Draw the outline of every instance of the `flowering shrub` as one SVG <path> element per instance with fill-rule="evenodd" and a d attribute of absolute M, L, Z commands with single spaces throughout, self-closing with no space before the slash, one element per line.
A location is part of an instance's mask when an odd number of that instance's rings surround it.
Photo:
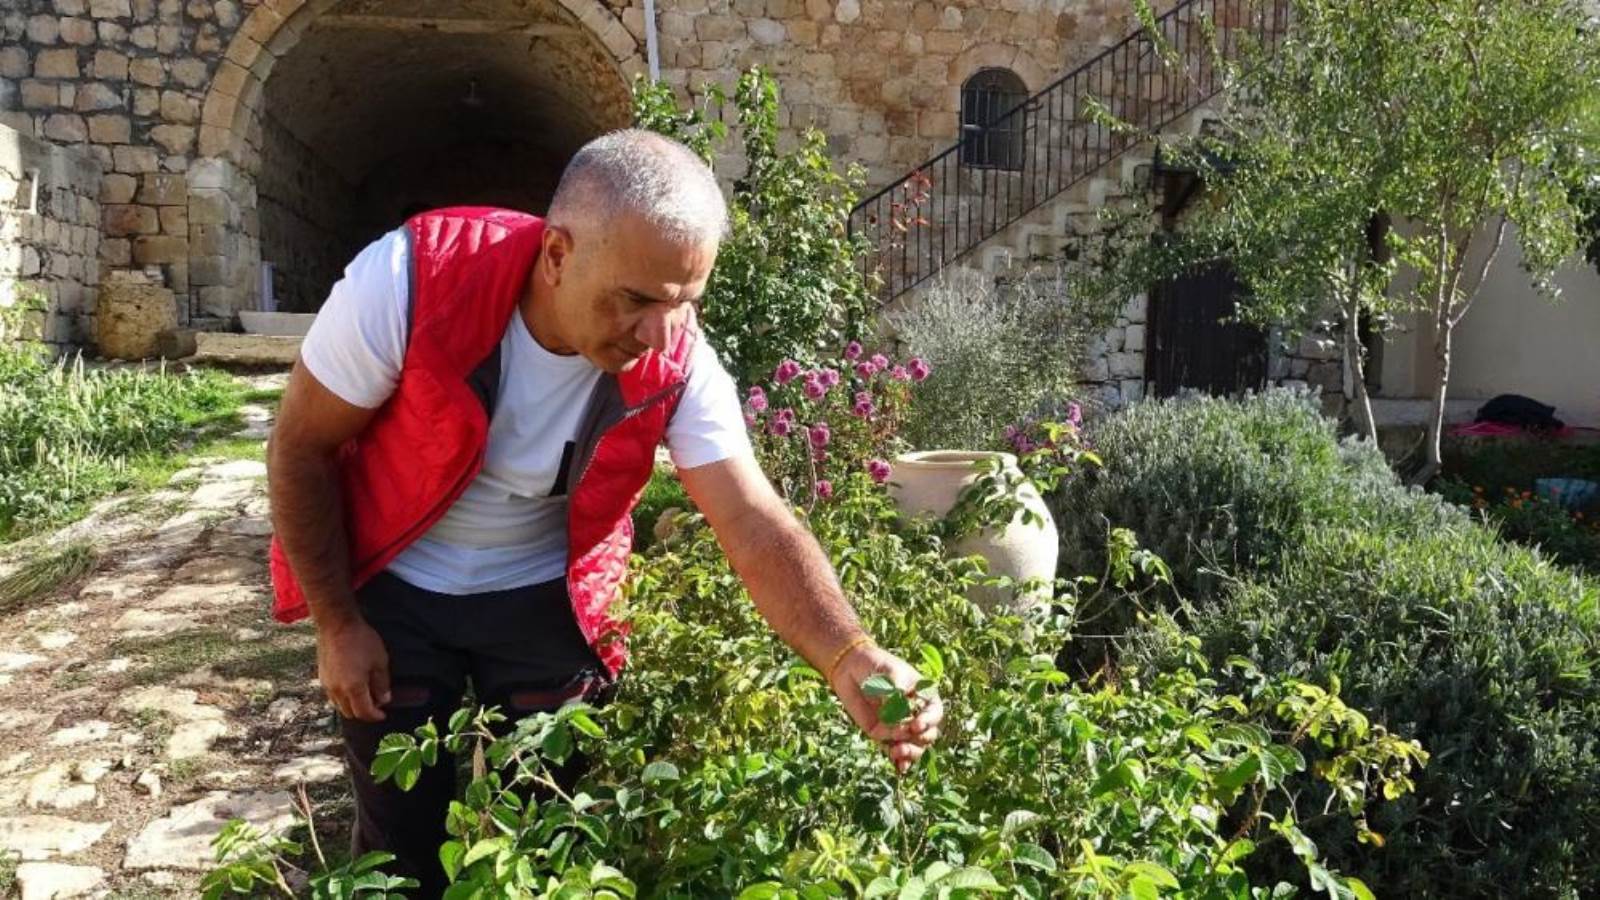
<path fill-rule="evenodd" d="M 1497 497 L 1481 486 L 1470 486 L 1456 479 L 1443 479 L 1433 490 L 1452 502 L 1471 508 L 1486 523 L 1497 526 L 1502 537 L 1519 543 L 1537 547 L 1550 558 L 1564 564 L 1600 574 L 1600 509 L 1566 509 L 1559 503 L 1528 490 L 1505 485 Z"/>
<path fill-rule="evenodd" d="M 889 459 L 907 447 L 898 432 L 912 401 L 913 389 L 930 375 L 931 367 L 919 357 L 896 363 L 880 352 L 868 355 L 860 343 L 852 340 L 835 358 L 815 368 L 805 368 L 790 358 L 778 364 L 767 384 L 751 386 L 744 401 L 746 417 L 762 467 L 779 491 L 793 502 L 812 503 L 832 497 L 841 478 L 863 471 L 879 484 L 890 476 Z"/>
<path fill-rule="evenodd" d="M 881 643 L 916 661 L 949 710 L 940 742 L 903 777 L 844 714 L 819 674 L 795 658 L 757 615 L 708 528 L 693 524 L 635 562 L 627 598 L 633 613 L 633 659 L 613 702 L 599 710 L 577 705 L 524 721 L 504 740 L 491 737 L 492 714 L 463 710 L 446 726 L 388 738 L 375 768 L 405 786 L 425 764 L 450 765 L 445 751 L 482 756 L 483 766 L 448 814 L 449 839 L 438 854 L 454 882 L 444 897 L 735 897 L 739 898 L 1172 896 L 1240 899 L 1282 895 L 1251 879 L 1244 866 L 1263 848 L 1281 847 L 1301 860 L 1300 882 L 1333 898 L 1372 897 L 1364 885 L 1327 869 L 1298 823 L 1331 815 L 1366 836 L 1366 811 L 1405 793 L 1425 754 L 1343 704 L 1336 692 L 1234 662 L 1214 674 L 1199 660 L 1147 679 L 1127 677 L 1096 685 L 1076 685 L 1051 662 L 1071 623 L 1065 615 L 986 616 L 963 595 L 978 574 L 972 561 L 947 559 L 932 525 L 899 521 L 883 491 L 859 470 L 834 479 L 834 500 L 803 512 L 867 626 Z M 1284 785 L 1295 774 L 1327 787 L 1335 800 L 1304 809 Z M 588 774 L 566 787 L 553 773 L 577 752 L 591 760 Z M 274 872 L 242 867 L 260 857 L 239 853 L 238 882 L 260 873 L 262 895 Z M 550 798 L 534 806 L 517 800 L 516 785 L 538 785 Z M 1224 673 L 1249 685 L 1236 693 L 1217 689 Z"/>

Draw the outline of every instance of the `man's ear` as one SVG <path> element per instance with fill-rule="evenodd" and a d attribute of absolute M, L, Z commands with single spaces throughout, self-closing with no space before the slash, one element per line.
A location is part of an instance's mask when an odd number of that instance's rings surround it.
<path fill-rule="evenodd" d="M 559 285 L 573 251 L 573 238 L 571 232 L 563 227 L 546 225 L 541 238 L 542 246 L 538 263 L 539 271 L 552 287 Z"/>

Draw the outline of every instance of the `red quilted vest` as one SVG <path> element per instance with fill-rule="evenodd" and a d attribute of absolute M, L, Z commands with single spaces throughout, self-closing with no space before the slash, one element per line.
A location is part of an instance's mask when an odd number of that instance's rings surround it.
<path fill-rule="evenodd" d="M 420 214 L 406 224 L 411 264 L 408 344 L 397 388 L 363 432 L 340 449 L 338 462 L 354 589 L 366 583 L 442 517 L 481 470 L 500 373 L 499 346 L 525 289 L 541 244 L 543 220 L 530 215 L 501 209 L 461 207 Z M 687 364 L 697 333 L 692 326 L 665 353 L 648 352 L 625 373 L 602 375 L 584 414 L 568 474 L 569 496 L 567 583 L 576 622 L 598 656 L 614 676 L 626 661 L 626 627 L 608 614 L 624 577 L 632 541 L 631 511 L 651 474 L 655 452 L 686 382 Z M 276 537 L 270 550 L 275 619 L 291 623 L 308 615 L 307 603 Z"/>

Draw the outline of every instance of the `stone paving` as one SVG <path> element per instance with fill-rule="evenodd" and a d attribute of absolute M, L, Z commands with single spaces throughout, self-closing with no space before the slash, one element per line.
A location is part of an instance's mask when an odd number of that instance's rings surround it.
<path fill-rule="evenodd" d="M 255 460 L 198 459 L 158 491 L 105 501 L 80 523 L 0 549 L 0 576 L 32 556 L 87 540 L 98 554 L 92 572 L 0 620 L 0 851 L 15 862 L 15 888 L 23 899 L 191 897 L 212 859 L 211 840 L 230 819 L 243 819 L 263 829 L 284 830 L 300 822 L 295 796 L 304 784 L 320 822 L 325 811 L 336 820 L 346 792 L 331 717 L 314 679 L 314 640 L 308 626 L 281 627 L 269 618 L 268 521 L 263 464 Z M 271 428 L 271 410 L 252 406 L 239 435 L 263 439 Z M 282 386 L 283 375 L 257 377 L 257 387 Z"/>

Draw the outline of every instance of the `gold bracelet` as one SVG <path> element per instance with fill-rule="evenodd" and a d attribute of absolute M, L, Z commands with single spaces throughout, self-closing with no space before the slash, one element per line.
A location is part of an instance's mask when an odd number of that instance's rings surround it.
<path fill-rule="evenodd" d="M 839 666 L 852 651 L 860 647 L 874 644 L 871 635 L 862 634 L 857 636 L 836 652 L 832 660 L 825 671 L 825 681 L 831 685 L 834 676 Z"/>

